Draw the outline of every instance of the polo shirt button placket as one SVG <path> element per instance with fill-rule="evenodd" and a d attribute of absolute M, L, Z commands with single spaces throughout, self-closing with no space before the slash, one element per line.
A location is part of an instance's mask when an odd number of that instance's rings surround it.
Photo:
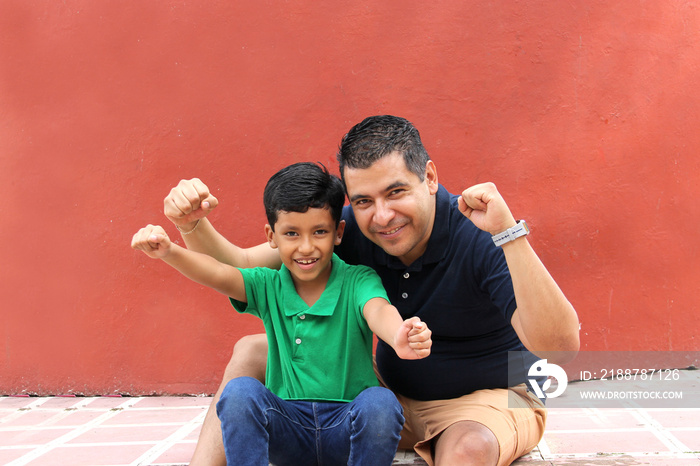
<path fill-rule="evenodd" d="M 407 299 L 408 298 L 408 294 L 407 292 L 403 292 L 401 295 L 401 296 L 403 299 Z M 411 275 L 407 272 L 406 272 L 402 275 L 404 279 L 408 279 L 410 276 Z"/>
<path fill-rule="evenodd" d="M 302 341 L 302 339 L 297 337 L 295 340 L 295 344 L 298 346 L 301 345 Z M 302 321 L 306 319 L 306 315 L 302 314 L 297 317 Z"/>

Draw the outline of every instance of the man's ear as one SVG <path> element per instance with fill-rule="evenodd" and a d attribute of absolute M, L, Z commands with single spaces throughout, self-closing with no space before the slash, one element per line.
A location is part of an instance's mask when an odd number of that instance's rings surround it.
<path fill-rule="evenodd" d="M 437 168 L 432 160 L 428 160 L 426 165 L 425 180 L 427 184 L 429 191 L 431 195 L 436 194 L 438 187 L 438 181 Z"/>
<path fill-rule="evenodd" d="M 338 225 L 337 229 L 336 230 L 336 236 L 334 242 L 336 246 L 340 244 L 341 244 L 343 233 L 344 235 L 344 229 L 346 224 L 345 220 L 341 220 Z"/>
<path fill-rule="evenodd" d="M 266 224 L 264 229 L 266 237 L 271 248 L 276 249 L 278 247 L 274 239 L 274 232 L 272 228 L 269 224 Z"/>

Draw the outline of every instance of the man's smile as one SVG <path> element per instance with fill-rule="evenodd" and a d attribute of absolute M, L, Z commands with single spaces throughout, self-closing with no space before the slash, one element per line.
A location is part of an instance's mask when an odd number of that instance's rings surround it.
<path fill-rule="evenodd" d="M 396 235 L 403 230 L 406 224 L 401 224 L 403 225 L 394 226 L 385 229 L 373 228 L 372 232 L 382 237 L 388 238 Z"/>

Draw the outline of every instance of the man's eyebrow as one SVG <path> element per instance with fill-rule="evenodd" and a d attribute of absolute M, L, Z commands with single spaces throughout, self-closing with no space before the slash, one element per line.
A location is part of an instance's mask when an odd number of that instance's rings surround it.
<path fill-rule="evenodd" d="M 404 186 L 408 185 L 408 183 L 403 181 L 396 181 L 384 189 L 383 192 L 388 192 L 400 187 L 404 187 Z M 358 200 L 370 197 L 370 196 L 363 194 L 356 194 L 349 198 L 349 201 L 352 203 Z"/>

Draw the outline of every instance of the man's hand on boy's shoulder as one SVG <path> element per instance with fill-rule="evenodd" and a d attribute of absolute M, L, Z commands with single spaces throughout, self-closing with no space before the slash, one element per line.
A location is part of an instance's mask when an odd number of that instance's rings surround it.
<path fill-rule="evenodd" d="M 218 199 L 210 193 L 209 188 L 199 178 L 194 178 L 189 180 L 181 180 L 176 187 L 172 188 L 170 192 L 164 200 L 164 213 L 168 219 L 176 225 L 182 227 L 192 223 L 205 217 L 218 205 Z"/>
<path fill-rule="evenodd" d="M 140 229 L 132 238 L 131 246 L 133 249 L 142 251 L 151 258 L 162 259 L 169 254 L 172 243 L 164 229 L 160 226 L 150 225 Z"/>

